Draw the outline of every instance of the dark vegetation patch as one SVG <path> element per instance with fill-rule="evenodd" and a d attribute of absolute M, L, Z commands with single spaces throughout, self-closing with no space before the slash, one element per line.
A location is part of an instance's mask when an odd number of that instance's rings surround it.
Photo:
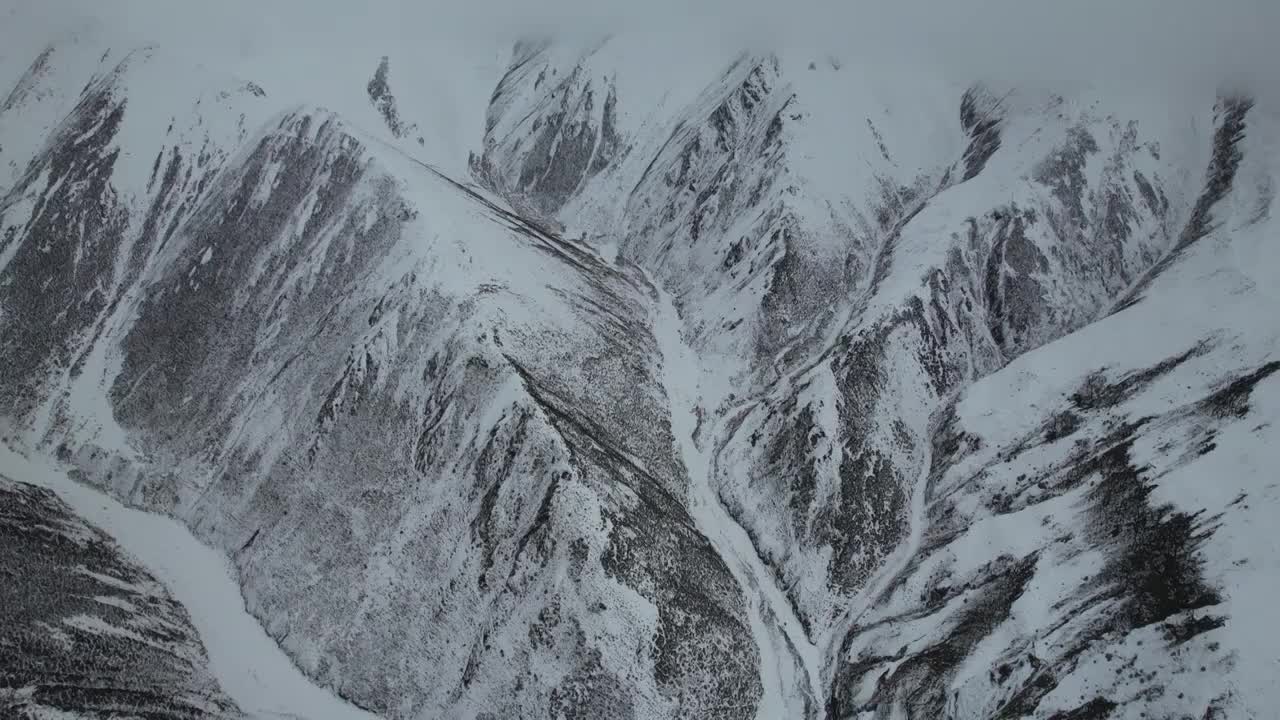
<path fill-rule="evenodd" d="M 1055 609 L 1065 617 L 1091 617 L 1052 657 L 1027 656 L 995 665 L 990 674 L 993 684 L 1017 683 L 992 717 L 1007 720 L 1035 715 L 1043 699 L 1071 672 L 1085 651 L 1143 628 L 1156 628 L 1170 646 L 1183 645 L 1225 626 L 1229 619 L 1213 611 L 1223 600 L 1222 592 L 1207 579 L 1201 549 L 1218 527 L 1219 518 L 1154 501 L 1155 479 L 1151 468 L 1134 463 L 1131 450 L 1145 429 L 1175 421 L 1236 420 L 1248 413 L 1251 393 L 1257 384 L 1280 369 L 1275 361 L 1249 371 L 1215 389 L 1191 410 L 1174 409 L 1169 416 L 1110 422 L 1107 431 L 1092 441 L 1080 439 L 1061 465 L 1036 478 L 1018 478 L 1023 488 L 1036 488 L 1036 503 L 1082 487 L 1082 525 L 1060 540 L 1104 553 L 1103 567 Z M 862 657 L 838 666 L 828 707 L 835 718 L 861 712 L 886 714 L 894 701 L 926 717 L 944 716 L 948 674 L 970 652 L 953 632 L 916 657 Z M 1190 359 L 1208 351 L 1209 343 L 1202 343 L 1184 353 L 1110 381 L 1103 372 L 1093 375 L 1070 399 L 1071 407 L 1053 415 L 1025 444 L 1029 446 L 1076 433 L 1084 422 L 1080 414 L 1111 410 Z M 904 622 L 957 608 L 957 598 L 987 583 L 1004 583 L 1007 572 L 996 566 L 978 570 L 972 580 L 958 583 L 945 572 L 930 578 L 918 601 L 907 610 L 878 624 Z M 965 437 L 952 407 L 942 415 L 934 436 L 934 482 L 979 440 Z M 1007 611 L 1003 594 L 984 590 L 988 597 L 976 602 L 971 596 L 957 612 L 967 621 L 979 615 L 994 623 Z M 892 661 L 897 669 L 879 678 L 872 704 L 852 708 L 850 695 L 867 677 Z M 1114 699 L 1100 698 L 1053 717 L 1079 719 L 1111 717 Z M 1152 694 L 1166 693 L 1162 678 L 1134 666 L 1126 671 Z M 843 641 L 841 657 L 847 657 L 854 638 L 868 628 L 856 628 Z M 934 512 L 931 520 L 946 537 L 946 513 Z M 924 554 L 939 548 L 926 539 Z M 1007 462 L 1008 451 L 997 456 L 996 463 Z M 945 498 L 932 498 L 936 506 L 948 505 Z"/>
<path fill-rule="evenodd" d="M 1053 414 L 1045 423 L 1043 434 L 1044 442 L 1053 442 L 1069 436 L 1078 430 L 1082 423 L 1080 416 L 1068 410 Z"/>
<path fill-rule="evenodd" d="M 1148 469 L 1134 466 L 1130 458 L 1131 440 L 1105 452 L 1091 462 L 1100 475 L 1100 482 L 1090 490 L 1088 499 L 1090 503 L 1087 535 L 1092 545 L 1114 549 L 1097 581 L 1111 583 L 1110 594 L 1124 602 L 1125 609 L 1113 620 L 1118 629 L 1129 630 L 1165 620 L 1179 613 L 1221 603 L 1221 596 L 1203 577 L 1203 562 L 1196 553 L 1215 528 L 1213 519 L 1178 511 L 1171 505 L 1153 505 L 1149 497 L 1155 488 L 1146 477 Z"/>
<path fill-rule="evenodd" d="M 1112 712 L 1119 706 L 1114 701 L 1101 697 L 1097 697 L 1074 709 L 1055 713 L 1048 720 L 1104 720 L 1111 717 Z"/>
<path fill-rule="evenodd" d="M 812 406 L 807 404 L 797 410 L 794 396 L 784 405 L 783 414 L 785 418 L 795 418 L 782 426 L 777 432 L 769 434 L 766 456 L 770 473 L 776 473 L 781 486 L 786 488 L 788 506 L 797 536 L 812 542 L 809 519 L 818 481 L 814 448 L 824 436 L 815 419 Z"/>
<path fill-rule="evenodd" d="M 256 353 L 261 353 L 259 325 L 271 316 L 276 299 L 285 294 L 300 313 L 298 325 L 314 325 L 318 336 L 358 272 L 397 238 L 403 204 L 389 194 L 380 195 L 374 206 L 378 217 L 366 233 L 349 204 L 350 194 L 365 175 L 364 149 L 359 143 L 342 141 L 346 137 L 335 118 L 289 115 L 280 122 L 280 131 L 263 138 L 237 173 L 229 173 L 195 212 L 183 231 L 189 235 L 174 271 L 149 288 L 136 322 L 124 340 L 125 362 L 111 389 L 112 403 L 125 426 L 153 427 L 166 441 L 210 423 L 210 414 L 236 386 L 227 379 L 250 376 Z M 345 241 L 331 245 L 323 259 L 327 278 L 304 296 L 298 288 L 288 287 L 290 271 L 318 249 L 325 231 L 337 228 Z M 278 240 L 312 192 L 316 201 L 298 237 L 283 248 Z M 280 166 L 279 181 L 264 201 L 255 205 L 252 199 L 272 166 Z M 201 254 L 211 247 L 217 261 L 202 265 Z M 245 288 L 244 277 L 261 276 L 251 288 Z M 190 395 L 193 401 L 180 407 L 175 400 Z M 350 250 L 344 263 L 338 253 Z"/>
<path fill-rule="evenodd" d="M 1212 349 L 1212 344 L 1208 341 L 1203 341 L 1185 352 L 1167 359 L 1149 368 L 1128 373 L 1113 381 L 1108 380 L 1105 372 L 1100 370 L 1089 375 L 1084 382 L 1069 398 L 1074 408 L 1081 411 L 1095 411 L 1113 408 L 1147 387 L 1152 383 L 1172 371 L 1191 359 L 1204 355 Z"/>
<path fill-rule="evenodd" d="M 932 489 L 943 476 L 962 459 L 980 450 L 983 442 L 980 437 L 964 430 L 957 412 L 957 403 L 953 400 L 939 415 L 935 430 L 931 438 L 932 446 L 930 476 L 930 497 L 932 497 Z"/>
<path fill-rule="evenodd" d="M 601 564 L 607 575 L 634 588 L 657 606 L 659 627 L 652 652 L 657 683 L 664 692 L 704 703 L 705 709 L 686 708 L 701 717 L 753 718 L 761 690 L 758 673 L 758 652 L 746 622 L 741 591 L 719 555 L 696 527 L 681 498 L 672 493 L 673 480 L 654 477 L 609 441 L 611 435 L 580 407 L 562 397 L 514 358 L 508 358 L 532 397 L 570 450 L 571 462 L 582 480 L 595 488 L 606 501 L 604 513 L 613 527 Z M 541 558 L 549 558 L 549 495 L 543 512 L 520 543 Z"/>
<path fill-rule="evenodd" d="M 127 213 L 118 201 L 111 180 L 119 150 L 111 147 L 125 112 L 125 101 L 114 98 L 108 88 L 100 87 L 85 93 L 44 153 L 36 158 L 0 206 L 5 209 L 8 199 L 30 194 L 37 198 L 30 217 L 16 217 L 0 209 L 0 226 L 12 225 L 14 229 L 5 236 L 4 247 L 17 243 L 16 253 L 0 273 L 0 306 L 14 311 L 5 313 L 2 328 L 5 342 L 0 343 L 0 366 L 7 368 L 0 378 L 0 414 L 22 418 L 35 408 L 42 383 L 50 370 L 70 367 L 78 339 L 93 326 L 110 301 L 103 291 L 103 279 L 113 276 L 118 248 L 127 225 Z M 48 178 L 43 188 L 36 186 L 45 170 Z"/>
<path fill-rule="evenodd" d="M 1208 614 L 1202 615 L 1192 615 L 1178 621 L 1169 620 L 1163 627 L 1164 634 L 1169 643 L 1175 645 L 1180 645 L 1202 634 L 1225 626 L 1227 618 Z"/>
<path fill-rule="evenodd" d="M 52 492 L 0 476 L 0 717 L 39 717 L 38 707 L 49 707 L 93 717 L 143 717 L 155 720 L 177 720 L 237 716 L 235 709 L 209 678 L 203 647 L 183 608 L 161 591 L 159 583 L 131 561 L 109 538 L 82 522 Z M 135 633 L 139 639 L 94 631 L 67 623 L 75 617 L 86 617 Z M 134 591 L 85 573 L 84 569 L 140 588 Z M 33 689 L 29 698 L 8 694 L 26 688 Z M 112 605 L 96 598 L 110 598 Z"/>
<path fill-rule="evenodd" d="M 1022 353 L 1034 340 L 1034 331 L 1038 329 L 1045 306 L 1044 288 L 1035 276 L 1045 274 L 1049 270 L 1048 260 L 1026 233 L 1026 228 L 1034 222 L 1034 212 L 1021 212 L 1014 206 L 997 221 L 992 248 L 987 259 L 984 277 L 984 293 L 987 309 L 987 323 L 992 339 L 1006 356 L 1011 357 Z"/>
<path fill-rule="evenodd" d="M 1146 423 L 1123 425 L 1124 438 L 1109 437 L 1095 446 L 1094 454 L 1061 470 L 1064 479 L 1054 490 L 1064 490 L 1092 477 L 1098 479 L 1086 494 L 1084 546 L 1102 550 L 1107 556 L 1103 569 L 1078 593 L 1064 613 L 1083 614 L 1100 605 L 1107 608 L 1106 614 L 1074 638 L 1073 645 L 1054 662 L 1042 665 L 1000 710 L 999 718 L 1023 718 L 1034 712 L 1043 698 L 1058 684 L 1060 676 L 1069 672 L 1076 657 L 1104 637 L 1122 635 L 1138 628 L 1166 621 L 1177 615 L 1221 603 L 1221 595 L 1204 577 L 1204 563 L 1197 553 L 1216 528 L 1215 519 L 1180 511 L 1168 504 L 1154 505 L 1150 498 L 1154 488 L 1146 468 L 1133 465 L 1130 454 L 1136 431 Z M 1173 624 L 1166 629 L 1172 639 L 1182 635 L 1182 641 L 1223 624 L 1218 619 Z"/>
<path fill-rule="evenodd" d="M 1035 572 L 1038 556 L 1033 554 L 1023 558 L 1005 558 L 991 566 L 995 571 L 978 586 L 960 611 L 952 629 L 937 643 L 903 661 L 889 674 L 882 676 L 871 699 L 867 703 L 855 706 L 850 695 L 861 676 L 875 666 L 864 663 L 843 664 L 838 668 L 827 703 L 827 717 L 843 718 L 871 712 L 878 718 L 890 719 L 895 702 L 900 702 L 918 717 L 945 717 L 951 679 L 977 645 L 1008 618 L 1012 606 L 1022 594 Z M 870 662 L 878 664 L 883 658 L 872 658 Z"/>
<path fill-rule="evenodd" d="M 489 588 L 489 573 L 494 565 L 495 553 L 502 538 L 495 532 L 499 524 L 494 515 L 498 511 L 499 497 L 504 481 L 515 477 L 515 463 L 526 446 L 530 417 L 528 412 L 516 409 L 513 417 L 504 416 L 489 434 L 475 463 L 475 475 L 476 491 L 482 491 L 478 510 L 470 525 L 472 539 L 482 550 L 481 572 L 477 577 L 478 590 L 486 593 Z"/>
<path fill-rule="evenodd" d="M 597 718 L 632 718 L 636 716 L 631 687 L 605 668 L 599 650 L 584 647 L 580 658 L 576 659 L 575 669 L 552 690 L 548 717 L 566 720 L 593 720 Z"/>
<path fill-rule="evenodd" d="M 1254 388 L 1261 382 L 1280 370 L 1280 361 L 1271 361 L 1246 374 L 1227 383 L 1200 402 L 1199 407 L 1201 411 L 1212 417 L 1222 419 L 1232 418 L 1239 419 L 1245 417 L 1250 409 L 1249 401 Z"/>

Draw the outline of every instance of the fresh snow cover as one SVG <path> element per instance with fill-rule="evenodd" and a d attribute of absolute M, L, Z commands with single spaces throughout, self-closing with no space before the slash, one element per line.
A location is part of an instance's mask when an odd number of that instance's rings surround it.
<path fill-rule="evenodd" d="M 1272 470 L 1280 461 L 1276 445 L 1262 440 L 1280 419 L 1280 392 L 1274 380 L 1255 386 L 1241 415 L 1214 410 L 1222 426 L 1199 416 L 1196 407 L 1238 378 L 1273 370 L 1280 351 L 1276 296 L 1255 291 L 1257 268 L 1240 266 L 1238 258 L 1275 230 L 1256 211 L 1278 166 L 1271 144 L 1274 116 L 1257 117 L 1245 139 L 1234 192 L 1216 210 L 1217 228 L 1154 281 L 1142 301 L 1022 357 L 966 390 L 955 405 L 957 423 L 977 441 L 958 463 L 936 466 L 929 503 L 937 512 L 915 520 L 957 522 L 942 512 L 949 505 L 971 523 L 946 531 L 960 536 L 921 552 L 863 623 L 871 628 L 892 618 L 893 634 L 868 629 L 847 651 L 852 659 L 881 644 L 896 648 L 903 639 L 913 639 L 905 657 L 927 650 L 963 612 L 953 604 L 942 610 L 918 607 L 938 575 L 949 578 L 980 577 L 992 557 L 1050 554 L 1062 535 L 1087 528 L 1090 521 L 1078 514 L 1090 495 L 1083 488 L 1054 497 L 1049 487 L 1047 497 L 1004 513 L 985 516 L 981 498 L 1033 492 L 1023 481 L 1053 470 L 1072 447 L 1088 447 L 1087 436 L 1028 446 L 1028 435 L 1073 402 L 1095 369 L 1102 368 L 1108 378 L 1132 377 L 1195 348 L 1204 348 L 1156 377 L 1123 405 L 1120 414 L 1092 433 L 1116 428 L 1118 419 L 1156 419 L 1154 429 L 1139 432 L 1132 444 L 1132 463 L 1152 476 L 1151 502 L 1213 520 L 1203 546 L 1194 553 L 1223 595 L 1221 602 L 1191 618 L 1229 617 L 1208 643 L 1180 641 L 1169 652 L 1159 622 L 1097 643 L 1042 700 L 1041 708 L 1081 706 L 1095 695 L 1132 704 L 1123 716 L 1177 716 L 1179 708 L 1211 706 L 1226 717 L 1267 717 L 1275 694 L 1274 667 L 1280 635 L 1258 599 L 1273 596 L 1279 574 L 1275 541 L 1264 520 L 1277 496 Z M 948 683 L 948 715 L 977 718 L 991 712 L 998 689 L 987 686 L 990 667 L 1009 663 L 1008 648 L 1030 633 L 1034 656 L 1053 657 L 1055 646 L 1068 641 L 1049 630 L 1068 623 L 1065 633 L 1085 632 L 1093 609 L 1074 617 L 1063 614 L 1077 588 L 1089 588 L 1109 561 L 1107 553 L 1085 547 L 1037 572 L 1004 621 L 976 647 Z M 858 697 L 870 699 L 883 679 L 866 675 Z M 1191 673 L 1161 693 L 1146 685 Z M 1194 446 L 1206 430 L 1213 441 L 1195 453 Z"/>
<path fill-rule="evenodd" d="M 748 535 L 725 509 L 712 483 L 713 448 L 708 447 L 710 435 L 701 427 L 708 407 L 714 407 L 716 398 L 702 394 L 702 379 L 709 373 L 698 364 L 697 356 L 683 339 L 683 323 L 669 293 L 659 289 L 659 303 L 653 329 L 663 358 L 664 383 L 672 410 L 672 429 L 691 483 L 690 511 L 703 533 L 722 556 L 745 593 L 752 630 L 759 653 L 764 693 L 756 712 L 757 719 L 805 716 L 822 695 L 818 652 L 807 637 L 785 595 L 781 593 L 771 571 L 754 552 Z"/>
<path fill-rule="evenodd" d="M 1276 105 L 1202 80 L 1139 87 L 942 67 L 920 47 L 835 50 L 790 38 L 773 52 L 731 30 L 767 2 L 726 15 L 719 35 L 697 13 L 605 34 L 591 20 L 548 35 L 475 9 L 279 1 L 262 7 L 203 5 L 133 15 L 11 6 L 0 22 L 31 29 L 0 45 L 0 112 L 0 323 L 2 429 L 18 443 L 0 461 L 27 469 L 148 564 L 192 614 L 224 689 L 250 714 L 307 718 L 366 716 L 320 687 L 334 687 L 389 716 L 862 717 L 1267 717 L 1275 702 L 1276 636 L 1266 613 L 1280 570 L 1266 524 L 1280 500 L 1273 485 L 1277 346 Z M 1050 28 L 962 35 L 985 67 L 1009 46 L 1064 51 Z M 1170 564 L 1185 587 L 1124 586 L 1135 558 Z M 1113 35 L 1136 11 L 1070 10 Z M 831 25 L 874 35 L 877 18 L 866 7 Z M 75 463 L 78 482 L 26 452 Z M 1187 6 L 1154 14 L 1172 26 L 1187 23 Z M 945 11 L 910 34 L 927 45 Z M 1208 37 L 1239 9 L 1204 18 Z M 905 15 L 881 10 L 888 40 Z M 548 19 L 590 14 L 558 2 Z M 370 79 L 381 66 L 388 81 L 376 99 Z M 1084 45 L 1081 62 L 1106 65 Z"/>
<path fill-rule="evenodd" d="M 210 666 L 222 688 L 250 718 L 268 720 L 287 718 L 302 720 L 372 720 L 377 717 L 350 704 L 310 681 L 246 609 L 237 578 L 225 555 L 200 543 L 182 523 L 167 517 L 126 507 L 114 498 L 68 477 L 64 471 L 45 460 L 27 456 L 6 444 L 0 445 L 0 467 L 32 484 L 52 490 L 84 519 L 107 533 L 129 553 L 136 557 L 188 611 L 208 654 Z M 107 626 L 104 631 L 117 631 Z"/>

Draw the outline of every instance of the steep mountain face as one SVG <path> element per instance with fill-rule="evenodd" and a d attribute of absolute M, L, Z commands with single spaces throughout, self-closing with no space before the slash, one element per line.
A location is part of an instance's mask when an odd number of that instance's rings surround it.
<path fill-rule="evenodd" d="M 0 554 L 0 573 L 5 577 L 0 614 L 0 706 L 6 717 L 34 719 L 62 712 L 90 718 L 129 715 L 159 718 L 231 718 L 241 716 L 210 674 L 202 643 L 181 605 L 174 601 L 160 584 L 104 534 L 82 522 L 50 491 L 0 476 L 0 535 L 4 540 Z"/>
<path fill-rule="evenodd" d="M 398 105 L 390 86 L 390 57 L 384 56 L 380 61 L 366 88 L 370 100 L 375 108 L 382 117 L 387 127 L 396 138 L 403 138 L 412 133 L 417 129 L 415 124 L 407 124 L 401 117 Z"/>
<path fill-rule="evenodd" d="M 837 717 L 896 708 L 926 716 L 984 717 L 995 708 L 929 702 L 919 687 L 895 688 L 850 704 L 850 674 L 868 683 L 902 660 L 904 649 L 854 660 L 847 655 L 864 631 L 863 614 L 885 598 L 885 584 L 917 562 L 926 487 L 939 410 L 971 383 L 1123 306 L 1210 229 L 1213 210 L 1230 189 L 1237 141 L 1251 102 L 1238 98 L 1210 99 L 1173 121 L 1135 105 L 984 88 L 950 89 L 951 113 L 929 112 L 938 96 L 911 97 L 898 86 L 879 94 L 876 111 L 945 125 L 893 128 L 905 137 L 887 136 L 873 117 L 829 135 L 824 103 L 838 88 L 870 81 L 836 79 L 844 69 L 772 57 L 742 57 L 693 104 L 670 116 L 646 117 L 640 128 L 665 127 L 661 149 L 639 159 L 623 158 L 609 170 L 621 179 L 595 179 L 568 202 L 548 196 L 535 207 L 559 207 L 558 221 L 619 243 L 622 254 L 647 268 L 676 294 L 688 338 L 710 368 L 700 387 L 699 440 L 715 452 L 708 472 L 731 520 L 744 528 L 764 566 L 756 568 L 783 589 L 803 631 L 788 637 L 797 659 L 825 677 L 829 714 Z M 984 635 L 970 629 L 970 640 L 933 638 L 933 648 L 960 663 Z M 1047 685 L 1043 682 L 1008 711 L 1013 718 L 1035 712 Z M 817 159 L 814 147 L 857 158 L 840 171 Z M 916 680 L 942 686 L 936 660 L 919 663 Z M 910 629 L 887 622 L 879 631 L 892 644 Z M 537 102 L 503 112 L 536 119 L 544 103 Z M 914 133 L 919 143 L 900 160 L 891 149 L 908 145 Z M 1002 597 L 1011 604 L 1018 594 L 1006 588 Z M 642 142 L 623 135 L 630 149 Z"/>
<path fill-rule="evenodd" d="M 1210 220 L 1192 221 L 1172 252 L 1181 255 L 1144 281 L 1142 299 L 1079 332 L 1021 358 L 970 389 L 940 413 L 924 493 L 920 549 L 883 587 L 840 647 L 829 713 L 836 716 L 892 717 L 903 710 L 946 717 L 1264 717 L 1268 692 L 1259 672 L 1261 646 L 1243 637 L 1263 616 L 1255 596 L 1274 578 L 1274 562 L 1253 553 L 1271 499 L 1273 451 L 1265 445 L 1277 415 L 1275 299 L 1238 268 L 1241 256 L 1271 244 L 1269 185 L 1277 160 L 1266 148 L 1275 124 L 1247 118 L 1247 103 L 1233 102 L 1224 107 L 1205 190 Z"/>
<path fill-rule="evenodd" d="M 511 64 L 494 91 L 486 117 L 483 154 L 470 158 L 474 175 L 519 206 L 525 206 L 548 218 L 589 181 L 623 153 L 617 127 L 617 100 L 615 84 L 607 77 L 596 77 L 578 58 L 575 48 L 542 40 L 517 43 Z"/>
<path fill-rule="evenodd" d="M 944 82 L 925 73 L 871 70 L 790 54 L 705 54 L 662 64 L 641 40 L 622 35 L 591 43 L 521 41 L 491 97 L 467 183 L 423 162 L 429 119 L 402 113 L 413 70 L 383 58 L 363 92 L 371 118 L 282 102 L 255 83 L 192 75 L 158 49 L 108 53 L 85 39 L 39 53 L 1 106 L 0 205 L 0 417 L 23 442 L 56 453 L 91 483 L 138 507 L 174 515 L 235 561 L 248 608 L 315 681 L 386 717 L 1262 717 L 1269 701 L 1266 651 L 1247 648 L 1273 568 L 1250 545 L 1272 504 L 1265 476 L 1277 347 L 1270 294 L 1275 123 L 1242 96 L 1198 97 L 1178 104 Z"/>
<path fill-rule="evenodd" d="M 235 555 L 249 607 L 308 673 L 360 704 L 394 716 L 544 713 L 577 715 L 627 711 L 646 716 L 747 703 L 758 691 L 756 650 L 746 627 L 740 590 L 685 510 L 686 474 L 676 457 L 649 317 L 655 290 L 639 272 L 611 266 L 585 248 L 557 237 L 316 109 L 280 114 L 224 144 L 201 128 L 227 119 L 188 111 L 188 130 L 129 141 L 132 103 L 140 104 L 148 59 L 134 56 L 97 77 L 3 202 L 6 414 L 41 443 L 60 448 L 89 480 L 142 507 L 179 515 L 207 540 Z M 126 174 L 123 153 L 156 159 L 147 177 Z"/>

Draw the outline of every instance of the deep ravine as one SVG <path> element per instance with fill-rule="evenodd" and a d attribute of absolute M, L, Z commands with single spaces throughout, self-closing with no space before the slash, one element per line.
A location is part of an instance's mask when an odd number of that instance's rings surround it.
<path fill-rule="evenodd" d="M 721 428 L 709 418 L 709 408 L 719 407 L 724 398 L 707 396 L 706 388 L 717 384 L 702 382 L 708 367 L 683 338 L 684 323 L 671 295 L 650 277 L 659 297 L 653 330 L 663 356 L 663 382 L 671 405 L 672 429 L 690 479 L 689 509 L 700 531 L 707 537 L 744 591 L 751 628 L 760 653 L 763 690 L 757 719 L 823 717 L 828 687 L 839 664 L 841 651 L 851 630 L 910 563 L 921 543 L 926 526 L 927 488 L 931 464 L 932 426 L 920 448 L 919 475 L 911 491 L 907 535 L 831 626 L 811 640 L 771 568 L 759 556 L 748 533 L 725 508 L 714 485 L 716 439 Z M 938 402 L 937 408 L 945 407 L 950 397 Z"/>
<path fill-rule="evenodd" d="M 859 594 L 852 599 L 845 610 L 816 643 L 821 653 L 824 689 L 838 667 L 842 651 L 849 634 L 876 601 L 897 579 L 906 569 L 919 550 L 927 523 L 928 483 L 932 465 L 932 438 L 936 429 L 931 421 L 929 431 L 920 447 L 919 473 L 911 492 L 908 520 L 908 533 L 895 550 L 869 579 Z M 951 399 L 947 397 L 936 406 L 934 414 L 936 420 L 938 408 L 945 408 Z"/>
<path fill-rule="evenodd" d="M 699 410 L 717 406 L 719 398 L 703 397 L 703 368 L 698 356 L 682 337 L 683 321 L 670 295 L 651 279 L 660 296 L 653 330 L 663 357 L 663 382 L 671 406 L 672 430 L 690 479 L 689 509 L 700 531 L 709 540 L 743 590 L 751 629 L 759 651 L 763 693 L 756 716 L 759 720 L 812 717 L 821 708 L 821 650 L 808 639 L 802 625 L 767 565 L 759 558 L 748 535 L 724 507 L 713 484 L 713 433 L 697 438 Z"/>

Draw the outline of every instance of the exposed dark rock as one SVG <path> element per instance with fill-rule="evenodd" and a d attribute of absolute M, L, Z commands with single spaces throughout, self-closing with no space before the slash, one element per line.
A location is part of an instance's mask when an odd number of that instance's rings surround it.
<path fill-rule="evenodd" d="M 482 182 L 538 216 L 550 217 L 566 203 L 586 181 L 605 170 L 627 151 L 617 129 L 618 99 L 612 80 L 596 81 L 581 65 L 569 68 L 549 86 L 534 112 L 499 133 L 499 124 L 503 119 L 497 110 L 505 106 L 507 93 L 515 92 L 521 83 L 533 80 L 536 88 L 554 79 L 547 72 L 552 69 L 546 56 L 547 44 L 539 42 L 518 43 L 511 65 L 493 93 L 487 123 L 484 154 L 472 158 L 472 172 Z M 535 68 L 539 71 L 535 80 L 530 75 Z"/>
<path fill-rule="evenodd" d="M 400 116 L 396 101 L 390 87 L 389 68 L 389 57 L 383 55 L 373 76 L 367 86 L 367 93 L 371 102 L 383 118 L 387 126 L 395 137 L 400 138 L 408 136 L 416 130 L 416 124 L 406 123 Z"/>
<path fill-rule="evenodd" d="M 964 167 L 963 180 L 969 180 L 981 173 L 989 159 L 1000 148 L 1000 101 L 989 93 L 985 88 L 975 87 L 966 91 L 962 98 L 960 112 L 961 126 L 970 139 L 962 160 Z"/>
<path fill-rule="evenodd" d="M 19 81 L 11 90 L 0 105 L 0 113 L 7 112 L 21 105 L 33 91 L 36 91 L 41 80 L 48 70 L 51 59 L 55 52 L 55 47 L 50 46 L 42 50 L 27 69 Z"/>
<path fill-rule="evenodd" d="M 1034 179 L 1050 188 L 1056 198 L 1061 202 L 1065 212 L 1064 220 L 1080 227 L 1087 227 L 1089 221 L 1085 209 L 1087 182 L 1084 176 L 1084 170 L 1090 156 L 1099 152 L 1099 146 L 1087 128 L 1077 126 L 1069 129 L 1066 141 L 1054 154 L 1047 158 L 1036 168 Z M 1059 236 L 1067 236 L 1066 232 Z"/>

